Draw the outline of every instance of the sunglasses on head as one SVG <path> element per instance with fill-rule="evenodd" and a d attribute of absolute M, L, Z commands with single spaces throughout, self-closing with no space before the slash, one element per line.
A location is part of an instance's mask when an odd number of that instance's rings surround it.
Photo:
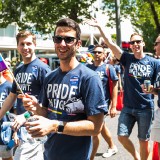
<path fill-rule="evenodd" d="M 155 41 L 154 46 L 157 46 L 158 44 L 159 43 L 160 43 L 160 42 L 156 42 Z"/>
<path fill-rule="evenodd" d="M 93 51 L 93 54 L 97 54 L 95 53 L 101 54 L 103 52 L 99 51 Z"/>
<path fill-rule="evenodd" d="M 53 41 L 54 43 L 58 43 L 58 44 L 62 42 L 62 40 L 64 40 L 66 44 L 72 43 L 75 41 L 73 40 L 77 38 L 73 37 L 65 36 L 66 37 L 58 36 L 53 36 L 52 39 L 53 37 Z"/>
<path fill-rule="evenodd" d="M 139 44 L 143 41 L 141 40 L 136 40 L 134 41 L 130 41 L 129 44 L 134 45 L 135 43 L 138 44 Z"/>

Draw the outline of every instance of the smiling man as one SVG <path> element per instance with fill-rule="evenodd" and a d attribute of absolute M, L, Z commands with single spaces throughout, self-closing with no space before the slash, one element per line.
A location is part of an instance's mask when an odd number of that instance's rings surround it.
<path fill-rule="evenodd" d="M 45 145 L 45 151 L 44 156 L 45 160 L 90 160 L 91 148 L 92 150 L 91 136 L 96 135 L 100 133 L 102 128 L 104 115 L 107 111 L 102 84 L 100 79 L 96 73 L 82 64 L 80 64 L 76 58 L 76 50 L 81 46 L 81 42 L 80 37 L 81 31 L 79 25 L 73 20 L 68 18 L 64 18 L 59 20 L 56 24 L 53 40 L 55 45 L 55 50 L 60 61 L 60 66 L 48 75 L 45 79 L 43 87 L 43 96 L 42 107 L 37 103 L 36 99 L 31 96 L 22 96 L 24 104 L 27 110 L 29 110 L 39 115 L 43 115 L 45 117 L 39 116 L 34 116 L 39 120 L 34 122 L 27 122 L 26 125 L 30 134 L 34 137 L 48 135 L 48 139 Z"/>
<path fill-rule="evenodd" d="M 16 38 L 17 42 L 17 50 L 18 52 L 21 56 L 24 63 L 18 67 L 16 69 L 14 73 L 16 80 L 20 87 L 22 92 L 24 93 L 31 94 L 37 97 L 37 98 L 41 103 L 43 81 L 46 75 L 50 70 L 49 66 L 44 63 L 36 57 L 35 53 L 36 45 L 36 36 L 30 32 L 28 31 L 21 31 L 17 34 Z M 42 142 L 37 142 L 30 144 L 30 143 L 25 136 L 21 136 L 22 135 L 26 135 L 27 131 L 24 127 L 19 128 L 21 127 L 20 126 L 24 124 L 25 121 L 24 114 L 26 111 L 23 105 L 22 100 L 18 98 L 17 97 L 19 93 L 21 93 L 15 81 L 14 80 L 12 87 L 12 89 L 10 93 L 4 102 L 2 107 L 0 111 L 0 118 L 2 118 L 8 110 L 10 110 L 17 98 L 16 111 L 17 115 L 13 126 L 15 130 L 19 129 L 20 128 L 21 132 L 20 137 L 19 136 L 20 142 L 18 147 L 16 150 L 14 157 L 15 160 L 30 159 L 36 159 L 43 160 L 43 147 L 41 143 Z"/>
<path fill-rule="evenodd" d="M 112 65 L 111 65 L 104 63 L 104 61 L 105 55 L 103 46 L 99 45 L 96 45 L 93 50 L 94 57 L 94 61 L 93 64 L 88 64 L 87 67 L 88 67 L 96 72 L 99 76 L 102 82 L 104 92 L 105 96 L 105 100 L 107 104 L 107 109 L 109 109 L 109 114 L 111 117 L 111 118 L 115 117 L 117 112 L 116 109 L 117 98 L 118 88 L 118 78 L 116 74 L 116 72 Z M 90 160 L 93 160 L 96 154 L 100 141 L 100 135 L 104 138 L 108 145 L 108 149 L 106 153 L 103 154 L 103 157 L 110 157 L 118 152 L 118 150 L 116 146 L 113 141 L 111 134 L 104 121 L 103 127 L 101 133 L 102 134 L 96 135 L 98 136 L 93 136 L 93 147 L 91 156 Z M 109 77 L 112 81 L 113 86 L 112 91 L 112 95 L 110 95 L 110 87 L 112 86 L 109 86 Z M 108 73 L 109 71 L 109 75 Z"/>
<path fill-rule="evenodd" d="M 133 33 L 130 38 L 130 47 L 133 53 L 134 54 L 130 54 L 121 50 L 112 40 L 109 34 L 104 32 L 101 27 L 96 20 L 85 20 L 90 25 L 98 28 L 104 40 L 107 45 L 112 51 L 115 56 L 120 62 L 123 66 L 125 71 L 124 74 L 124 106 L 120 115 L 118 125 L 118 138 L 127 151 L 132 155 L 135 160 L 147 160 L 148 158 L 150 149 L 149 148 L 150 130 L 153 118 L 154 110 L 154 98 L 152 94 L 147 94 L 143 93 L 141 86 L 144 82 L 144 80 L 150 80 L 152 85 L 156 76 L 156 71 L 158 67 L 158 61 L 155 59 L 146 55 L 143 51 L 145 44 L 141 35 L 137 33 Z M 138 135 L 140 147 L 140 154 L 136 150 L 132 142 L 129 137 L 136 122 L 138 123 Z"/>

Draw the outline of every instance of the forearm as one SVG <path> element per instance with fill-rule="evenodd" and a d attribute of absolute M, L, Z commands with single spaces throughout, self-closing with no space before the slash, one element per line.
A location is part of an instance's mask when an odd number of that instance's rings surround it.
<path fill-rule="evenodd" d="M 92 121 L 92 117 L 90 121 L 89 119 L 87 120 L 83 120 L 71 122 L 64 122 L 64 129 L 62 134 L 74 136 L 93 136 L 97 135 L 101 132 L 103 121 L 103 113 L 99 114 L 94 116 L 95 119 L 93 120 Z M 53 130 L 52 130 L 54 133 L 55 126 L 55 122 L 53 125 Z M 60 122 L 58 121 L 57 121 L 58 123 Z M 58 126 L 57 123 L 56 126 Z M 93 116 L 89 116 L 91 117 Z M 96 119 L 96 121 L 94 120 Z"/>
<path fill-rule="evenodd" d="M 118 81 L 117 81 L 113 83 L 113 88 L 112 95 L 111 99 L 112 103 L 111 107 L 114 108 L 116 108 L 117 102 L 118 88 Z"/>
<path fill-rule="evenodd" d="M 119 46 L 116 45 L 112 40 L 111 35 L 107 33 L 108 34 L 105 34 L 101 27 L 102 26 L 98 26 L 98 28 L 104 40 L 107 45 L 112 51 L 114 55 L 115 55 L 117 59 L 120 59 L 122 51 Z"/>
<path fill-rule="evenodd" d="M 152 90 L 152 94 L 157 95 L 158 95 L 158 89 L 154 88 Z"/>
<path fill-rule="evenodd" d="M 44 117 L 46 117 L 47 113 L 47 108 L 42 106 L 43 105 L 38 103 L 35 105 L 36 109 L 34 113 L 34 111 L 32 112 L 36 115 L 40 115 Z"/>

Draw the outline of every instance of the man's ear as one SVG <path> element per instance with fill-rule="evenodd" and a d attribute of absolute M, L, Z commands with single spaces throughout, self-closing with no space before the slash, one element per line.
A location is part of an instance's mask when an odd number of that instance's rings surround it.
<path fill-rule="evenodd" d="M 145 42 L 143 42 L 143 47 L 145 47 Z"/>
<path fill-rule="evenodd" d="M 81 39 L 80 41 L 79 39 L 76 44 L 76 49 L 79 49 L 81 47 L 82 43 Z"/>

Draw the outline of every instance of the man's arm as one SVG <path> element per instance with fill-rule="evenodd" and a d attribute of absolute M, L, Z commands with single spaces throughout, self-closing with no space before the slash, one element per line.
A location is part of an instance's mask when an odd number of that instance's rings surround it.
<path fill-rule="evenodd" d="M 33 137 L 43 136 L 52 132 L 57 132 L 58 126 L 60 123 L 60 121 L 56 120 L 50 120 L 46 118 L 43 118 L 46 116 L 47 110 L 39 104 L 35 98 L 35 97 L 28 95 L 22 96 L 21 94 L 21 96 L 23 103 L 23 104 L 28 111 L 34 112 L 34 114 L 39 115 L 43 115 L 41 116 L 36 116 L 34 117 L 38 120 L 33 122 L 28 122 L 24 125 L 28 126 L 29 133 L 32 134 Z M 64 122 L 64 130 L 62 134 L 70 135 L 75 136 L 87 136 L 96 135 L 101 132 L 103 121 L 104 113 L 101 113 L 96 115 L 90 116 L 88 116 L 87 120 L 83 120 L 72 122 Z"/>
<path fill-rule="evenodd" d="M 12 93 L 11 91 L 5 100 L 3 104 L 1 109 L 0 110 L 0 119 L 4 118 L 3 117 L 6 113 L 8 111 L 11 109 L 15 102 L 17 97 L 17 95 Z"/>
<path fill-rule="evenodd" d="M 75 136 L 94 136 L 98 135 L 101 131 L 103 123 L 103 121 L 104 113 L 101 113 L 96 115 L 90 116 L 86 119 L 88 120 L 83 120 L 72 122 L 68 122 L 64 123 L 64 129 L 63 134 Z"/>
<path fill-rule="evenodd" d="M 71 122 L 63 122 L 64 124 L 64 129 L 62 133 L 61 134 L 69 135 L 74 136 L 93 136 L 98 135 L 101 131 L 103 124 L 104 113 L 99 113 L 99 114 L 91 116 L 88 116 L 87 120 L 82 120 Z M 31 122 L 26 122 L 25 125 L 27 128 L 29 133 L 34 137 L 41 137 L 49 134 L 50 133 L 57 133 L 58 131 L 58 127 L 60 123 L 60 121 L 58 120 L 52 120 L 45 118 L 44 117 L 35 115 L 34 118 L 38 120 Z"/>
<path fill-rule="evenodd" d="M 118 87 L 118 81 L 112 81 L 113 83 L 113 87 L 111 101 L 110 114 L 111 118 L 115 116 L 117 112 L 116 109 L 117 101 Z"/>
<path fill-rule="evenodd" d="M 110 48 L 117 59 L 120 60 L 122 51 L 119 46 L 118 46 L 112 41 L 111 36 L 107 33 L 106 35 L 104 32 L 102 28 L 98 23 L 96 20 L 92 19 L 93 20 L 87 20 L 83 22 L 86 23 L 90 25 L 98 28 L 105 42 L 109 48 Z"/>
<path fill-rule="evenodd" d="M 42 106 L 42 105 L 38 103 L 38 100 L 34 96 L 26 94 L 25 95 L 21 94 L 20 95 L 19 93 L 18 98 L 21 98 L 23 103 L 23 105 L 26 110 L 31 112 L 36 115 L 40 115 L 46 117 L 47 112 L 47 108 L 43 107 Z"/>

